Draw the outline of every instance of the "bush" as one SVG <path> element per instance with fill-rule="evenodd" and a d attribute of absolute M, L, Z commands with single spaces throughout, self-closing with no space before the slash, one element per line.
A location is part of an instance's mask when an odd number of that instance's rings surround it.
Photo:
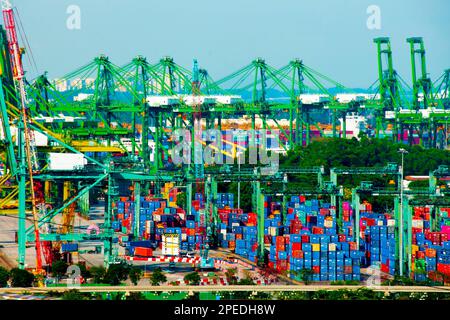
<path fill-rule="evenodd" d="M 163 283 L 167 281 L 167 278 L 163 273 L 161 268 L 156 268 L 152 274 L 150 278 L 150 281 L 153 286 L 157 286 L 161 283 Z"/>
<path fill-rule="evenodd" d="M 31 287 L 35 279 L 35 276 L 30 272 L 29 271 L 16 268 L 15 268 L 10 271 L 12 281 L 11 282 L 12 287 Z"/>
<path fill-rule="evenodd" d="M 10 277 L 10 272 L 6 269 L 5 268 L 0 266 L 0 287 L 6 287 L 7 285 L 7 283 Z"/>
<path fill-rule="evenodd" d="M 197 272 L 193 272 L 184 276 L 184 280 L 188 282 L 191 285 L 199 285 L 201 279 L 199 274 Z"/>
<path fill-rule="evenodd" d="M 140 292 L 130 292 L 130 293 L 127 297 L 126 295 L 126 300 L 146 300 L 145 296 Z"/>
<path fill-rule="evenodd" d="M 87 297 L 82 293 L 75 289 L 73 289 L 63 293 L 62 298 L 62 300 L 87 300 Z"/>
<path fill-rule="evenodd" d="M 255 285 L 254 281 L 249 277 L 245 277 L 247 278 L 244 278 L 240 280 L 239 280 L 237 284 L 240 285 Z"/>

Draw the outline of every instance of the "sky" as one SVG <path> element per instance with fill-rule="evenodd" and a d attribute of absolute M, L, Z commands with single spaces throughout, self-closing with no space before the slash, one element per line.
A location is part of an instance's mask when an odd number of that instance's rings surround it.
<path fill-rule="evenodd" d="M 97 55 L 106 54 L 116 65 L 124 65 L 138 55 L 145 55 L 150 63 L 156 63 L 162 56 L 172 56 L 175 62 L 191 70 L 193 57 L 217 80 L 234 72 L 258 57 L 264 58 L 269 65 L 278 68 L 285 65 L 294 58 L 301 58 L 305 64 L 348 87 L 368 88 L 377 78 L 377 58 L 373 37 L 386 36 L 391 38 L 394 66 L 401 76 L 409 82 L 411 78 L 410 53 L 406 38 L 413 36 L 424 37 L 428 69 L 431 79 L 437 79 L 450 65 L 449 17 L 450 1 L 442 0 L 214 0 L 10 0 L 17 8 L 37 66 L 37 70 L 25 59 L 29 79 L 48 70 L 50 78 L 61 77 L 93 60 Z M 81 29 L 67 29 L 67 8 L 73 4 L 80 8 Z M 371 4 L 380 7 L 380 29 L 369 29 L 366 22 L 370 17 L 366 10 Z"/>

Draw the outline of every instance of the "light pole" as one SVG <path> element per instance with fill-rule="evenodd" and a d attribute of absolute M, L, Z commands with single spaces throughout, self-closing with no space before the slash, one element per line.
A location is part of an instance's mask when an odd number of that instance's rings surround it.
<path fill-rule="evenodd" d="M 399 270 L 400 276 L 403 276 L 403 238 L 404 229 L 403 214 L 403 190 L 404 168 L 404 155 L 408 153 L 408 151 L 403 148 L 401 148 L 397 151 L 401 154 L 401 169 L 400 190 L 400 205 L 399 226 Z"/>
<path fill-rule="evenodd" d="M 238 164 L 238 173 L 239 171 L 238 180 L 238 197 L 237 208 L 241 209 L 240 208 L 240 160 L 241 152 L 240 150 L 237 154 Z"/>

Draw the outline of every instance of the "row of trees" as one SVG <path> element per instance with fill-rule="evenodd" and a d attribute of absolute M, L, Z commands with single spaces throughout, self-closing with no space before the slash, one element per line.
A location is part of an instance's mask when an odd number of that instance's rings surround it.
<path fill-rule="evenodd" d="M 13 287 L 31 287 L 35 280 L 35 276 L 29 271 L 16 268 L 9 270 L 5 269 L 5 268 L 0 266 L 0 287 L 7 287 L 9 283 Z"/>

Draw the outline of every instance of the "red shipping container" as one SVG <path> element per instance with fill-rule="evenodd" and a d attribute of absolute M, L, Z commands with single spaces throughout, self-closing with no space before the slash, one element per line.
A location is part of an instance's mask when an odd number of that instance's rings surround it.
<path fill-rule="evenodd" d="M 352 272 L 352 266 L 344 266 L 344 273 L 347 274 L 351 274 Z"/>
<path fill-rule="evenodd" d="M 302 244 L 300 243 L 292 243 L 292 251 L 299 250 L 301 250 Z"/>
<path fill-rule="evenodd" d="M 355 242 L 349 242 L 349 246 L 350 250 L 351 250 L 353 251 L 358 249 L 357 247 L 357 243 Z"/>
<path fill-rule="evenodd" d="M 277 246 L 278 244 L 282 245 L 280 244 L 284 245 L 285 243 L 285 238 L 282 236 L 277 236 L 276 238 L 276 242 Z"/>
<path fill-rule="evenodd" d="M 136 256 L 145 257 L 151 257 L 153 254 L 153 250 L 151 248 L 139 247 L 135 247 L 134 251 L 134 255 Z"/>
<path fill-rule="evenodd" d="M 417 259 L 425 259 L 425 252 L 421 251 L 417 251 L 416 254 Z"/>
<path fill-rule="evenodd" d="M 301 242 L 304 243 L 309 243 L 309 236 L 307 235 L 302 235 L 301 238 Z"/>
<path fill-rule="evenodd" d="M 292 214 L 294 211 L 294 209 L 292 208 L 288 208 L 288 214 Z"/>
<path fill-rule="evenodd" d="M 287 245 L 290 243 L 290 235 L 285 235 L 283 236 L 285 240 L 284 242 L 286 246 Z"/>
<path fill-rule="evenodd" d="M 279 266 L 283 268 L 283 269 L 287 268 L 287 260 L 277 260 L 277 266 Z"/>
<path fill-rule="evenodd" d="M 301 232 L 302 228 L 303 227 L 299 227 L 295 226 L 296 227 L 291 227 L 290 230 L 291 234 L 299 234 Z"/>
<path fill-rule="evenodd" d="M 320 267 L 318 266 L 314 266 L 313 265 L 312 270 L 314 274 L 319 274 L 320 272 Z"/>
<path fill-rule="evenodd" d="M 293 258 L 301 259 L 305 258 L 304 257 L 303 251 L 299 250 L 293 250 L 292 255 Z"/>
<path fill-rule="evenodd" d="M 130 225 L 130 219 L 124 219 L 126 220 L 122 220 L 122 226 L 128 228 Z"/>
<path fill-rule="evenodd" d="M 338 235 L 339 239 L 339 242 L 345 242 L 346 240 L 346 235 L 342 234 L 340 234 Z"/>
<path fill-rule="evenodd" d="M 323 228 L 317 227 L 313 227 L 312 229 L 312 233 L 315 234 L 324 234 L 324 232 Z"/>

